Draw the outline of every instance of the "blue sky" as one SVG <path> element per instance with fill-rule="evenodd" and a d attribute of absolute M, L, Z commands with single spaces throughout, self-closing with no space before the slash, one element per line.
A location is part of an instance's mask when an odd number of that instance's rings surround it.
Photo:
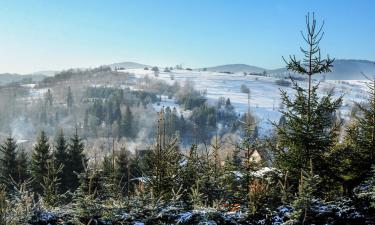
<path fill-rule="evenodd" d="M 190 67 L 201 67 L 232 63 L 244 63 L 271 69 L 284 66 L 281 57 L 291 54 L 299 54 L 299 46 L 303 44 L 300 31 L 304 29 L 304 18 L 307 12 L 315 12 L 319 22 L 325 19 L 325 37 L 322 42 L 322 54 L 328 53 L 336 58 L 375 60 L 375 1 L 303 0 L 266 0 L 262 1 L 240 0 L 150 0 L 88 1 L 72 0 L 52 1 L 42 0 L 6 1 L 0 0 L 0 72 L 25 73 L 43 70 L 58 70 L 73 67 L 90 67 L 122 61 L 132 61 L 154 65 L 169 66 L 180 64 Z"/>

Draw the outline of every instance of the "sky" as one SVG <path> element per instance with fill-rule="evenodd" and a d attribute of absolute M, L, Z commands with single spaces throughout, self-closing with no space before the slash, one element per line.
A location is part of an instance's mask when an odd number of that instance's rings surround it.
<path fill-rule="evenodd" d="M 284 67 L 282 56 L 293 54 L 300 55 L 299 47 L 304 44 L 300 33 L 305 27 L 305 15 L 309 12 L 315 12 L 318 22 L 325 22 L 325 34 L 321 44 L 322 53 L 341 59 L 362 59 L 375 60 L 375 1 L 371 0 L 283 0 L 136 0 L 112 0 L 100 1 L 66 0 L 58 1 L 36 0 L 0 0 L 0 73 L 29 73 L 38 71 L 93 67 L 117 62 L 130 61 L 151 65 L 170 66 L 181 64 L 186 67 L 196 68 L 235 63 L 243 63 L 270 69 Z"/>

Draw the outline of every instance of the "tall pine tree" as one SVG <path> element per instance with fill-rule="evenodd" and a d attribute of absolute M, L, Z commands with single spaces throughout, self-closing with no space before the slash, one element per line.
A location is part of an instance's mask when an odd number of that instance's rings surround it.
<path fill-rule="evenodd" d="M 2 154 L 1 163 L 1 179 L 9 186 L 13 180 L 17 182 L 18 182 L 17 163 L 17 151 L 16 153 L 17 146 L 15 141 L 10 135 L 5 141 L 3 145 L 0 146 L 0 150 Z"/>
<path fill-rule="evenodd" d="M 40 185 L 44 183 L 43 182 L 44 176 L 47 175 L 48 171 L 48 163 L 51 159 L 50 148 L 50 146 L 48 142 L 48 139 L 44 131 L 41 131 L 41 132 L 34 147 L 32 155 L 31 168 L 31 172 L 34 184 L 34 187 L 35 191 L 41 193 L 43 189 L 44 188 Z"/>
<path fill-rule="evenodd" d="M 130 179 L 132 179 L 130 172 L 130 157 L 129 159 L 130 152 L 128 152 L 125 148 L 121 148 L 118 156 L 115 161 L 115 175 L 116 185 L 118 185 L 122 191 L 125 196 L 129 196 L 130 188 Z"/>
<path fill-rule="evenodd" d="M 307 44 L 307 49 L 300 48 L 305 58 L 302 60 L 297 60 L 295 56 L 290 56 L 288 62 L 284 59 L 287 65 L 288 70 L 307 77 L 307 88 L 305 88 L 291 78 L 293 85 L 292 87 L 295 92 L 295 97 L 290 97 L 286 91 L 281 90 L 282 104 L 286 107 L 281 112 L 285 119 L 285 123 L 281 126 L 275 123 L 278 137 L 278 145 L 274 147 L 277 163 L 284 171 L 288 171 L 296 186 L 298 179 L 301 170 L 308 171 L 310 161 L 315 172 L 319 175 L 327 174 L 327 163 L 325 159 L 325 155 L 335 143 L 339 126 L 333 119 L 333 116 L 340 105 L 342 101 L 341 97 L 334 100 L 332 91 L 320 99 L 317 94 L 318 84 L 314 86 L 312 77 L 317 74 L 330 72 L 334 60 L 328 57 L 322 60 L 319 44 L 323 34 L 323 25 L 317 28 L 315 16 L 306 15 L 306 22 L 307 33 L 302 35 Z"/>
<path fill-rule="evenodd" d="M 76 127 L 75 133 L 71 139 L 69 144 L 68 147 L 68 165 L 69 171 L 66 172 L 70 175 L 67 181 L 67 184 L 70 190 L 76 190 L 79 185 L 79 180 L 77 176 L 79 174 L 83 172 L 86 166 L 87 162 L 86 155 L 85 157 L 84 150 L 84 144 L 81 138 L 79 137 L 77 128 Z"/>
<path fill-rule="evenodd" d="M 60 190 L 58 191 L 64 192 L 68 190 L 69 188 L 68 184 L 71 174 L 68 172 L 70 172 L 70 168 L 68 150 L 68 145 L 66 139 L 64 135 L 63 130 L 60 130 L 56 140 L 55 147 L 54 156 L 56 169 L 61 167 L 61 171 L 58 173 L 58 177 L 60 184 Z"/>
<path fill-rule="evenodd" d="M 18 181 L 19 183 L 23 183 L 27 181 L 30 177 L 29 166 L 29 162 L 30 162 L 27 154 L 25 151 L 25 149 L 21 146 L 18 151 L 17 158 L 17 165 Z"/>

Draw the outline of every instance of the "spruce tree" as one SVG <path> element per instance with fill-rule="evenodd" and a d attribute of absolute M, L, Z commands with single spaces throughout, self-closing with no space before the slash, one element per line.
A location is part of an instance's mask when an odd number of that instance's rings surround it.
<path fill-rule="evenodd" d="M 199 186 L 199 181 L 201 177 L 203 168 L 202 169 L 201 162 L 197 150 L 197 146 L 193 144 L 185 157 L 185 159 L 186 163 L 185 163 L 183 168 L 182 169 L 182 185 L 184 192 L 182 198 L 185 202 L 185 203 L 189 203 L 191 199 L 190 192 L 193 188 L 199 188 L 196 186 Z"/>
<path fill-rule="evenodd" d="M 74 103 L 73 95 L 72 92 L 71 87 L 68 87 L 67 100 L 66 98 L 67 103 L 67 107 L 69 108 L 73 108 L 72 107 Z"/>
<path fill-rule="evenodd" d="M 19 183 L 23 183 L 27 181 L 30 177 L 29 164 L 29 159 L 27 153 L 26 153 L 24 148 L 21 146 L 18 151 L 17 158 L 17 165 L 18 181 Z"/>
<path fill-rule="evenodd" d="M 320 84 L 314 85 L 312 82 L 312 77 L 317 74 L 330 72 L 334 60 L 328 57 L 322 60 L 321 56 L 319 44 L 323 34 L 322 30 L 323 26 L 317 28 L 315 16 L 306 15 L 306 19 L 307 34 L 302 36 L 307 44 L 307 49 L 300 48 L 304 56 L 303 61 L 297 60 L 295 56 L 290 56 L 288 62 L 284 59 L 287 65 L 288 70 L 299 74 L 308 78 L 307 88 L 302 87 L 300 84 L 291 78 L 293 85 L 292 87 L 295 92 L 294 98 L 290 97 L 286 91 L 281 90 L 282 104 L 286 107 L 281 112 L 285 119 L 284 124 L 280 125 L 273 123 L 277 130 L 278 140 L 278 144 L 274 147 L 276 158 L 276 162 L 281 169 L 289 172 L 290 176 L 293 180 L 293 184 L 297 185 L 300 170 L 308 171 L 310 160 L 315 171 L 318 175 L 327 174 L 327 162 L 325 159 L 325 155 L 335 143 L 340 124 L 336 124 L 332 117 L 342 102 L 341 97 L 333 100 L 333 90 L 321 98 L 318 97 L 317 90 Z"/>
<path fill-rule="evenodd" d="M 15 141 L 10 135 L 5 141 L 3 145 L 0 146 L 0 150 L 2 154 L 1 163 L 1 179 L 5 182 L 6 182 L 9 189 L 12 182 L 13 181 L 18 182 L 17 163 L 17 151 L 16 153 L 17 146 Z"/>
<path fill-rule="evenodd" d="M 345 194 L 350 195 L 355 186 L 366 180 L 371 174 L 375 158 L 375 78 L 369 80 L 368 86 L 369 90 L 369 97 L 366 103 L 356 103 L 355 107 L 359 110 L 354 115 L 353 121 L 346 129 L 346 135 L 342 144 L 338 145 L 336 149 L 330 155 L 330 160 L 333 170 L 332 174 L 343 186 Z"/>
<path fill-rule="evenodd" d="M 68 190 L 69 188 L 68 183 L 71 175 L 70 172 L 70 168 L 68 150 L 68 145 L 62 129 L 61 129 L 57 137 L 55 145 L 54 157 L 55 161 L 55 167 L 60 168 L 61 166 L 61 170 L 58 174 L 58 178 L 60 182 L 60 190 L 58 191 L 64 192 Z"/>
<path fill-rule="evenodd" d="M 178 148 L 178 140 L 176 137 L 169 140 L 166 139 L 165 131 L 164 112 L 163 109 L 159 114 L 158 126 L 157 131 L 157 139 L 156 144 L 146 157 L 145 162 L 147 170 L 146 174 L 149 178 L 148 187 L 152 192 L 157 199 L 163 197 L 166 199 L 170 198 L 172 194 L 172 190 L 178 190 L 181 185 L 179 181 L 180 174 L 179 165 L 181 159 L 181 155 Z"/>
<path fill-rule="evenodd" d="M 130 179 L 132 179 L 130 172 L 130 163 L 129 152 L 125 148 L 121 148 L 118 156 L 115 161 L 115 175 L 116 185 L 118 185 L 122 191 L 124 195 L 129 196 L 130 188 Z"/>
<path fill-rule="evenodd" d="M 47 172 L 43 177 L 43 181 L 41 184 L 43 191 L 43 197 L 45 202 L 50 206 L 56 206 L 60 199 L 59 191 L 60 181 L 59 175 L 61 172 L 63 167 L 62 165 L 56 166 L 54 161 L 55 160 L 51 159 L 47 161 Z"/>
<path fill-rule="evenodd" d="M 34 187 L 35 191 L 41 193 L 43 189 L 42 188 L 41 184 L 43 184 L 44 175 L 45 176 L 46 176 L 48 172 L 48 161 L 51 160 L 50 147 L 49 142 L 48 144 L 48 139 L 44 131 L 41 131 L 41 132 L 34 147 L 32 155 L 31 168 L 31 172 L 34 184 Z"/>
<path fill-rule="evenodd" d="M 351 132 L 348 133 L 349 136 L 354 138 L 354 145 L 358 148 L 362 150 L 361 154 L 364 156 L 365 161 L 362 162 L 368 175 L 371 171 L 371 167 L 374 163 L 375 157 L 375 78 L 369 79 L 368 88 L 369 97 L 367 102 L 362 104 L 357 103 L 358 108 L 359 112 L 355 119 L 356 119 L 356 125 L 357 129 L 355 134 Z"/>
<path fill-rule="evenodd" d="M 86 157 L 84 153 L 84 144 L 81 138 L 79 137 L 77 128 L 76 127 L 75 133 L 71 139 L 70 138 L 70 142 L 68 146 L 68 164 L 67 168 L 69 169 L 68 173 L 69 177 L 67 181 L 67 184 L 70 190 L 76 190 L 79 185 L 79 180 L 77 176 L 77 175 L 82 173 L 86 167 L 87 161 Z"/>
<path fill-rule="evenodd" d="M 133 131 L 133 116 L 129 106 L 127 106 L 126 109 L 124 117 L 122 118 L 121 131 L 122 135 L 126 137 L 132 137 Z"/>

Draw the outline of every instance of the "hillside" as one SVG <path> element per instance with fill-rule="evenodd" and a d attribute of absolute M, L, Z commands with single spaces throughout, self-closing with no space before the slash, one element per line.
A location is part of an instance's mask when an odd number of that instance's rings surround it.
<path fill-rule="evenodd" d="M 215 72 L 221 72 L 240 73 L 245 73 L 243 72 L 250 73 L 263 73 L 266 69 L 260 67 L 252 66 L 245 64 L 226 64 L 228 65 L 223 65 L 211 67 L 204 68 L 208 71 Z"/>
<path fill-rule="evenodd" d="M 171 72 L 161 72 L 157 78 L 172 84 L 176 81 L 182 82 L 186 80 L 192 81 L 197 89 L 205 93 L 209 103 L 215 104 L 220 97 L 229 98 L 237 113 L 242 114 L 246 112 L 248 103 L 247 94 L 241 92 L 241 85 L 245 85 L 250 89 L 251 95 L 250 106 L 252 113 L 256 116 L 258 124 L 263 135 L 268 135 L 272 128 L 271 121 L 278 122 L 281 115 L 280 111 L 280 89 L 286 90 L 293 95 L 291 88 L 287 86 L 281 86 L 276 83 L 281 78 L 273 77 L 268 77 L 256 75 L 244 76 L 242 73 L 230 74 L 207 71 L 174 70 Z M 348 119 L 352 104 L 355 102 L 362 102 L 366 95 L 366 91 L 365 81 L 351 80 L 347 81 L 331 80 L 321 82 L 319 92 L 320 95 L 325 95 L 329 89 L 334 88 L 337 98 L 344 93 L 344 102 L 341 111 L 343 117 Z M 142 69 L 130 69 L 120 71 L 135 74 L 136 78 L 141 78 L 147 75 L 151 77 L 154 73 L 151 71 L 146 71 Z M 167 102 L 162 102 L 161 105 L 166 104 L 170 104 Z M 171 77 L 175 78 L 172 81 Z"/>
<path fill-rule="evenodd" d="M 370 75 L 375 75 L 375 66 L 374 62 L 367 60 L 342 59 L 338 59 L 334 61 L 333 66 L 332 72 L 325 74 L 326 79 L 331 80 L 362 80 L 365 78 L 360 74 L 363 73 Z M 285 76 L 290 73 L 284 68 L 278 68 L 280 69 L 269 70 L 268 73 L 272 76 Z"/>
<path fill-rule="evenodd" d="M 40 74 L 35 74 L 23 75 L 17 74 L 3 73 L 5 74 L 0 74 L 0 85 L 4 85 L 9 84 L 14 82 L 18 82 L 24 80 L 29 80 L 34 82 L 38 82 L 42 80 L 46 77 L 46 75 Z"/>
<path fill-rule="evenodd" d="M 142 64 L 134 62 L 122 62 L 118 63 L 115 63 L 107 65 L 110 66 L 113 70 L 117 68 L 118 70 L 118 68 L 131 69 L 142 69 L 146 67 L 151 67 L 151 66 L 144 64 Z"/>

